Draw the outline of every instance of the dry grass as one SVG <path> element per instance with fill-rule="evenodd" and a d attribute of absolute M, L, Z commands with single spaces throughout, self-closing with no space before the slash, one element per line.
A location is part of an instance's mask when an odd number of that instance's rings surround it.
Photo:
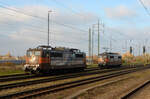
<path fill-rule="evenodd" d="M 127 55 L 123 56 L 123 65 L 145 65 L 150 64 L 150 55 L 148 54 L 144 54 L 146 55 L 139 56 Z"/>
<path fill-rule="evenodd" d="M 0 63 L 0 66 L 11 66 L 15 65 L 15 63 L 7 62 L 3 63 Z"/>
<path fill-rule="evenodd" d="M 98 67 L 98 64 L 90 64 L 92 65 L 87 65 L 87 68 L 93 68 Z"/>
<path fill-rule="evenodd" d="M 5 75 L 9 75 L 13 74 L 24 73 L 23 69 L 21 68 L 24 66 L 20 65 L 8 65 L 10 66 L 6 65 L 2 65 L 4 66 L 0 66 L 0 76 Z"/>

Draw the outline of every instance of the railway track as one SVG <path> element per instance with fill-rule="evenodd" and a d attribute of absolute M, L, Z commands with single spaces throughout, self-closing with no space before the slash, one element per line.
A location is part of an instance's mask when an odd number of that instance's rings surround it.
<path fill-rule="evenodd" d="M 32 75 L 22 75 L 24 76 L 19 76 L 15 77 L 17 76 L 13 77 L 10 77 L 0 78 L 0 82 L 15 81 L 16 80 L 28 79 L 31 78 L 40 77 L 42 76 Z"/>
<path fill-rule="evenodd" d="M 43 83 L 50 82 L 54 81 L 67 79 L 72 78 L 77 78 L 78 77 L 91 75 L 96 74 L 106 73 L 112 71 L 110 72 L 117 71 L 128 69 L 129 68 L 118 68 L 116 69 L 111 69 L 106 71 L 102 71 L 88 72 L 79 73 L 73 74 L 63 75 L 55 77 L 51 77 L 43 79 L 34 80 L 21 82 L 6 84 L 0 85 L 0 90 L 8 89 L 18 87 L 30 85 Z"/>
<path fill-rule="evenodd" d="M 0 76 L 0 82 L 4 82 L 11 81 L 20 80 L 34 78 L 43 77 L 44 76 L 44 77 L 48 76 L 52 76 L 48 74 L 47 75 L 35 75 L 31 74 L 33 75 L 29 74 L 25 73 L 26 74 L 18 74 L 12 75 Z M 89 68 L 85 70 L 87 71 L 86 72 L 97 70 L 100 68 Z M 54 75 L 60 75 L 58 74 L 51 74 Z"/>
<path fill-rule="evenodd" d="M 4 78 L 15 77 L 21 76 L 30 75 L 27 73 L 21 73 L 23 74 L 18 74 L 8 75 L 0 76 L 0 78 Z"/>
<path fill-rule="evenodd" d="M 60 91 L 65 89 L 72 88 L 83 85 L 92 83 L 94 82 L 103 80 L 108 79 L 113 77 L 117 77 L 118 76 L 123 75 L 134 72 L 141 70 L 143 70 L 148 68 L 150 67 L 144 67 L 142 68 L 137 68 L 129 70 L 119 71 L 118 71 L 114 73 L 107 74 L 102 76 L 102 75 L 100 76 L 92 77 L 80 80 L 73 81 L 61 83 L 61 84 L 54 85 L 43 87 L 30 90 L 27 90 L 15 93 L 5 95 L 1 96 L 0 95 L 0 99 L 4 99 L 16 97 L 14 98 L 22 98 L 22 99 L 35 97 L 38 96 L 50 93 Z"/>
<path fill-rule="evenodd" d="M 147 81 L 133 89 L 133 90 L 130 91 L 122 97 L 120 98 L 123 99 L 127 99 L 134 95 L 135 94 L 142 89 L 148 85 L 150 85 L 150 80 Z"/>
<path fill-rule="evenodd" d="M 48 75 L 50 74 L 46 75 L 30 75 L 26 73 L 24 74 L 20 74 L 12 75 L 0 76 L 0 82 L 5 82 L 18 80 L 22 80 L 36 78 L 49 76 L 58 75 L 63 75 L 61 74 L 56 74 Z M 82 72 L 88 72 L 93 71 L 100 70 L 100 69 L 96 67 L 97 68 L 89 68 Z M 123 69 L 128 68 L 137 68 L 135 67 L 122 67 Z M 109 70 L 105 70 L 109 72 L 110 71 L 112 70 L 110 68 Z M 70 74 L 68 73 L 62 73 L 65 74 Z M 73 72 L 76 73 L 78 72 Z"/>

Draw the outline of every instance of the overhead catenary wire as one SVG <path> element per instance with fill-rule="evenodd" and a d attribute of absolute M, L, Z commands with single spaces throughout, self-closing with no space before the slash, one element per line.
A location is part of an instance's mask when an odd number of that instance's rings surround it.
<path fill-rule="evenodd" d="M 28 28 L 28 30 L 30 30 L 30 31 L 36 31 L 36 33 L 39 33 L 40 32 L 41 33 L 41 32 L 46 34 L 46 32 L 44 31 L 35 30 L 31 28 Z M 79 39 L 87 42 L 88 40 L 83 39 L 83 38 L 81 39 L 81 37 L 77 38 L 76 37 L 72 37 L 79 40 Z M 67 42 L 65 42 L 58 40 L 55 39 L 57 42 L 63 42 L 63 43 L 67 43 Z M 5 23 L 6 25 L 13 26 L 12 24 L 9 24 L 9 23 Z M 59 36 L 62 36 L 55 31 L 54 31 L 56 33 L 55 35 L 59 35 Z M 69 40 L 68 43 L 77 44 L 77 43 L 70 42 Z M 28 33 L 27 31 L 25 31 L 23 33 Z M 54 35 L 53 33 L 52 35 Z M 19 33 L 19 32 L 18 33 Z M 30 34 L 30 33 L 29 33 Z M 54 40 L 54 39 L 53 39 Z M 55 41 L 54 41 L 55 42 Z M 78 44 L 79 44 L 79 43 Z"/>
<path fill-rule="evenodd" d="M 35 28 L 31 27 L 28 27 L 27 30 L 29 30 L 39 32 L 46 33 L 46 31 Z M 0 22 L 4 24 L 0 24 L 2 25 L 7 25 L 12 27 L 13 26 L 14 28 L 14 25 L 7 22 Z"/>
<path fill-rule="evenodd" d="M 14 9 L 7 7 L 6 7 L 2 5 L 1 4 L 0 7 L 7 9 L 8 10 L 9 10 L 19 13 L 29 16 L 40 19 L 44 20 L 48 20 L 46 18 L 34 15 L 29 14 L 21 11 L 16 8 Z M 74 27 L 61 23 L 60 23 L 53 21 L 53 23 L 66 27 L 68 27 L 72 29 L 78 30 L 84 32 L 89 32 L 81 29 L 79 29 L 75 27 Z M 3 3 L 0 1 L 0 5 L 1 3 L 3 4 L 5 3 Z M 6 5 L 6 2 L 5 4 Z M 42 32 L 43 32 L 43 31 L 42 30 Z"/>
<path fill-rule="evenodd" d="M 54 41 L 52 42 L 66 43 L 64 44 L 68 43 L 66 44 L 70 43 L 68 44 L 74 44 L 79 45 L 81 43 L 79 42 L 68 41 L 60 40 L 56 39 L 58 40 L 54 39 L 50 39 Z M 38 38 L 38 42 L 40 38 L 40 41 L 41 40 L 45 40 L 47 38 L 41 38 L 42 37 Z M 9 35 L 7 34 L 0 34 L 0 35 L 7 36 Z M 85 43 L 87 43 L 86 41 Z M 25 32 L 24 31 L 24 33 L 25 33 Z M 34 38 L 34 37 L 33 36 L 33 38 Z M 36 39 L 35 40 L 36 42 Z"/>
<path fill-rule="evenodd" d="M 29 31 L 35 31 L 33 32 L 40 33 L 38 32 L 46 34 L 47 31 L 42 30 L 38 30 L 34 28 L 30 27 L 25 28 L 24 26 L 24 29 L 27 29 L 27 31 L 31 30 Z M 7 25 L 12 27 L 13 26 L 14 28 L 14 25 L 7 22 L 1 22 L 2 24 L 0 25 Z M 55 31 L 52 31 L 56 33 L 51 35 L 63 36 L 61 34 L 57 34 L 61 32 L 58 31 L 58 33 L 55 29 Z M 85 41 L 89 41 L 84 38 L 78 37 L 77 39 L 78 39 Z M 71 35 L 69 36 L 75 38 L 77 38 Z M 65 33 L 66 33 L 66 32 L 65 31 Z M 69 32 L 68 31 L 68 33 L 69 33 Z M 30 33 L 29 32 L 29 34 L 30 34 Z"/>
<path fill-rule="evenodd" d="M 40 30 L 41 26 L 34 25 L 32 24 L 33 22 L 32 23 L 27 23 L 26 21 L 21 21 L 19 20 L 20 19 L 20 17 L 17 17 L 17 20 L 14 21 L 22 23 L 22 25 L 29 26 L 31 28 L 37 29 L 37 31 L 39 30 L 39 31 L 46 32 L 46 31 L 43 30 Z M 1 15 L 3 14 L 4 16 L 3 17 L 7 17 L 6 15 L 11 16 L 13 17 L 16 18 L 16 14 L 12 13 L 10 14 L 10 13 L 6 13 L 6 11 L 5 12 L 3 11 L 0 12 Z M 9 23 L 6 23 L 8 25 Z M 41 24 L 41 21 L 40 24 Z M 5 24 L 5 23 L 2 23 Z M 33 20 L 32 20 L 33 21 Z M 43 25 L 42 26 L 43 26 Z"/>
<path fill-rule="evenodd" d="M 23 13 L 22 12 L 15 9 L 13 9 L 8 7 L 1 6 L 1 7 L 11 11 L 13 11 L 17 13 L 20 13 L 28 16 L 29 15 L 23 12 Z M 28 25 L 32 27 L 28 28 L 28 30 L 31 30 L 31 31 L 37 31 L 37 32 L 41 32 L 44 33 L 48 31 L 44 31 L 44 30 L 37 30 L 32 28 L 33 26 L 32 25 Z M 63 25 L 63 26 L 68 26 L 64 24 L 57 23 L 55 22 L 56 24 Z M 10 24 L 9 23 L 4 23 L 8 25 L 10 25 L 13 26 Z M 75 29 L 74 27 L 69 26 L 70 28 Z M 16 16 L 11 14 L 8 14 L 8 15 L 11 15 L 11 16 Z M 37 17 L 37 16 L 32 16 L 32 17 Z M 44 19 L 44 18 L 41 18 L 41 19 Z M 86 32 L 86 31 L 83 31 L 83 32 Z M 25 24 L 27 26 L 27 24 Z M 78 29 L 76 29 L 77 31 Z M 7 13 L 6 13 L 7 14 Z M 30 15 L 31 16 L 31 15 Z M 39 17 L 38 18 L 39 18 Z M 82 31 L 82 30 L 81 30 Z M 87 40 L 86 41 L 87 41 Z"/>
<path fill-rule="evenodd" d="M 23 23 L 22 25 L 29 26 L 31 26 L 27 29 L 32 30 L 39 32 L 46 33 L 48 31 L 44 30 L 38 29 L 42 27 L 38 26 L 37 26 L 30 24 Z M 15 26 L 14 25 L 7 22 L 2 22 L 1 20 L 1 23 L 11 26 Z M 15 15 L 7 13 L 3 13 L 11 16 L 15 16 Z M 75 33 L 79 34 L 81 33 L 77 32 Z M 0 14 L 4 14 L 2 13 L 4 12 L 0 13 Z M 17 22 L 20 22 L 18 21 L 14 20 Z M 5 17 L 6 17 L 6 16 L 5 15 Z"/>
<path fill-rule="evenodd" d="M 143 1 L 142 0 L 138 0 L 145 10 L 150 17 L 150 13 L 148 9 L 145 5 Z"/>
<path fill-rule="evenodd" d="M 0 4 L 0 8 L 1 7 L 8 10 L 13 11 L 17 13 L 18 13 L 29 16 L 35 18 L 43 20 L 48 20 L 44 17 L 43 17 L 35 15 L 25 12 L 18 10 L 18 8 L 16 9 L 15 7 L 15 9 L 10 7 L 6 7 L 6 6 Z M 52 22 L 58 25 L 59 25 L 70 28 L 76 30 L 83 32 L 89 33 L 88 32 L 88 31 L 83 30 L 73 26 L 64 24 L 63 23 L 59 23 L 55 21 Z M 44 32 L 46 31 L 42 31 L 40 32 Z M 38 30 L 37 29 L 37 31 L 38 31 Z"/>
<path fill-rule="evenodd" d="M 23 29 L 27 29 L 28 32 L 28 30 L 33 31 L 37 33 L 40 33 L 38 32 L 46 34 L 47 31 L 42 30 L 38 30 L 34 28 L 30 27 L 29 28 L 25 28 Z M 52 31 L 56 33 L 51 35 L 63 36 L 61 34 L 57 34 L 61 32 L 54 30 L 56 31 Z M 13 27 L 11 26 L 15 26 L 11 24 L 6 22 L 3 22 L 2 26 L 3 25 L 7 25 Z M 89 41 L 84 39 L 86 38 L 84 38 L 78 37 L 80 38 L 77 39 L 80 39 L 84 41 Z M 76 38 L 74 36 L 70 35 L 70 37 Z M 2 23 L 2 22 L 1 21 L 1 23 Z M 66 33 L 66 32 L 65 31 L 65 33 Z M 69 33 L 69 32 L 68 31 L 68 33 Z"/>
<path fill-rule="evenodd" d="M 38 30 L 33 29 L 35 28 L 27 28 L 27 32 L 28 30 L 33 31 L 37 33 L 40 33 L 38 32 L 46 34 L 46 31 Z M 77 38 L 73 36 L 69 36 L 71 37 L 82 40 L 88 42 L 86 41 L 89 41 L 84 38 L 80 38 L 82 37 Z M 57 33 L 59 32 L 54 31 L 56 34 L 52 34 L 52 35 L 63 36 Z M 12 26 L 14 26 L 8 23 L 5 23 L 7 25 Z M 26 33 L 25 31 L 24 33 Z M 29 34 L 30 34 L 30 33 L 29 32 Z"/>
<path fill-rule="evenodd" d="M 39 26 L 34 25 L 30 24 L 17 20 L 14 21 L 16 22 L 20 23 L 19 22 L 23 24 L 21 25 L 30 26 L 28 27 L 33 28 L 39 30 L 40 30 L 41 27 Z M 3 14 L 15 17 L 15 15 L 6 13 L 0 12 L 0 14 Z M 6 17 L 8 16 L 3 16 Z M 3 24 L 5 24 L 4 22 Z M 2 24 L 2 21 L 1 22 Z M 9 24 L 9 23 L 8 22 L 8 24 Z M 43 29 L 43 31 L 44 31 L 44 30 Z M 46 31 L 45 30 L 45 32 L 46 32 Z"/>
<path fill-rule="evenodd" d="M 68 41 L 60 40 L 56 39 L 58 40 L 54 39 L 49 39 L 53 41 L 53 42 L 66 43 L 75 44 L 79 45 L 81 43 L 79 42 Z M 43 37 L 45 38 L 39 38 L 37 39 L 45 40 L 47 38 Z M 87 43 L 86 41 L 85 43 Z"/>
<path fill-rule="evenodd" d="M 48 20 L 44 17 L 39 16 L 27 13 L 24 12 L 19 10 L 16 8 L 11 8 L 7 6 L 4 6 L 4 3 L 0 2 L 0 7 L 14 12 L 22 14 L 28 16 L 42 20 L 46 21 Z M 59 25 L 70 28 L 76 30 L 83 32 L 87 32 L 88 34 L 88 31 L 80 29 L 80 28 L 75 27 L 71 25 L 67 25 L 62 23 L 59 23 L 55 21 L 52 22 L 58 25 Z"/>

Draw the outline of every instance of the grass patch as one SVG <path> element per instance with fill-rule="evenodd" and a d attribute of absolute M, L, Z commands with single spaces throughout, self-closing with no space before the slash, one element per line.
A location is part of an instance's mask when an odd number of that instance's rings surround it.
<path fill-rule="evenodd" d="M 90 64 L 92 65 L 87 65 L 87 68 L 98 67 L 98 64 Z"/>
<path fill-rule="evenodd" d="M 6 75 L 10 75 L 15 74 L 24 73 L 23 69 L 21 68 L 24 66 L 20 65 L 14 65 L 6 66 L 2 65 L 4 66 L 0 66 L 0 76 Z"/>

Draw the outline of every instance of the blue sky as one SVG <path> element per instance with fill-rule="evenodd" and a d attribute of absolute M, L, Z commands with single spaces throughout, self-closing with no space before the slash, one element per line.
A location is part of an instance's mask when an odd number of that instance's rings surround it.
<path fill-rule="evenodd" d="M 136 49 L 135 54 L 137 55 L 142 53 L 142 51 L 137 51 L 140 50 L 144 44 L 147 45 L 147 51 L 149 48 L 149 40 L 146 41 L 150 35 L 149 31 L 150 29 L 150 17 L 142 6 L 138 0 L 0 0 L 0 40 L 1 40 L 0 44 L 2 45 L 0 48 L 0 54 L 5 55 L 9 50 L 14 56 L 24 55 L 26 50 L 30 47 L 35 47 L 40 44 L 45 44 L 47 39 L 47 21 L 46 23 L 47 17 L 47 11 L 52 10 L 51 16 L 52 22 L 50 25 L 51 32 L 50 39 L 52 46 L 62 46 L 78 48 L 88 53 L 88 31 L 87 33 L 89 27 L 96 23 L 99 18 L 105 25 L 105 31 L 104 35 L 101 30 L 101 36 L 100 34 L 101 43 L 101 47 L 100 51 L 103 52 L 103 47 L 110 47 L 110 41 L 112 41 L 112 51 L 117 52 L 123 53 L 130 48 L 128 46 L 132 46 Z M 44 20 L 37 19 L 29 16 L 27 16 L 21 13 L 17 13 L 9 10 L 5 8 L 1 8 L 1 5 L 24 13 L 30 15 L 38 16 L 43 18 Z M 95 47 L 94 53 L 97 54 L 97 33 L 95 30 L 95 44 L 94 49 Z M 142 0 L 150 12 L 150 1 L 146 0 Z M 77 29 L 73 29 L 59 25 L 57 24 L 63 24 L 77 28 Z M 85 32 L 78 30 L 79 29 L 85 30 Z M 125 42 L 127 42 L 127 47 Z"/>

